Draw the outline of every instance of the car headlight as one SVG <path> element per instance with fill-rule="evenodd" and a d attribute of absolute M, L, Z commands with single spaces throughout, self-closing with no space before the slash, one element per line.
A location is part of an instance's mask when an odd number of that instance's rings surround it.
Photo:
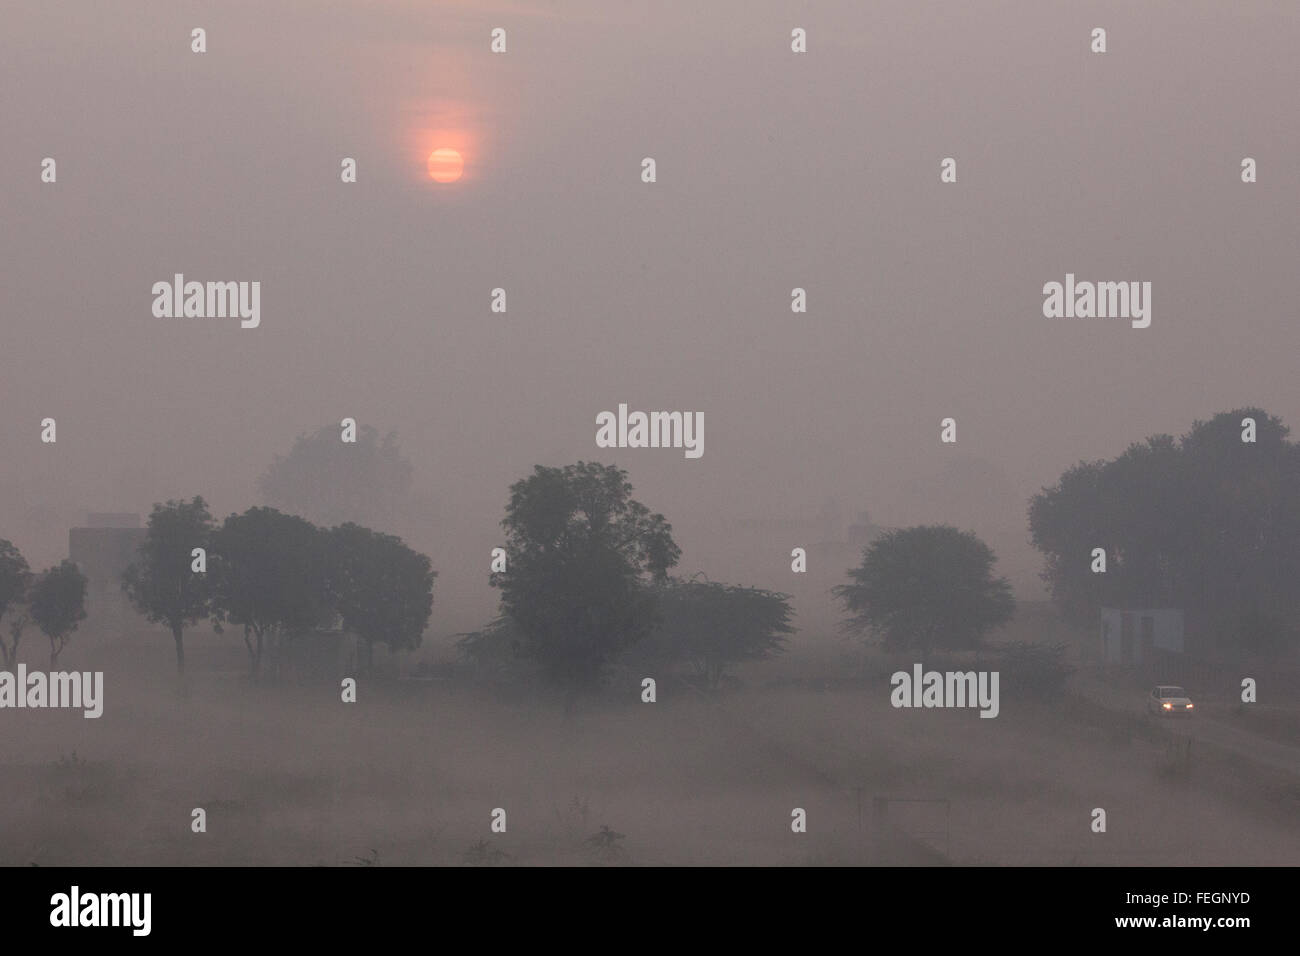
<path fill-rule="evenodd" d="M 1172 710 L 1172 704 L 1169 702 L 1163 702 L 1162 705 L 1163 709 L 1168 710 Z"/>

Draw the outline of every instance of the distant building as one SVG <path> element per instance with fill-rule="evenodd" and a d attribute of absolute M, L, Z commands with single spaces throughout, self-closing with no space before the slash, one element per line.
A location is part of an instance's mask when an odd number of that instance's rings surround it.
<path fill-rule="evenodd" d="M 69 557 L 88 579 L 86 604 L 89 615 L 113 622 L 122 622 L 130 611 L 129 603 L 121 590 L 122 574 L 136 559 L 138 549 L 146 534 L 139 514 L 121 513 L 90 513 L 86 526 L 69 530 Z"/>
<path fill-rule="evenodd" d="M 87 517 L 86 527 L 96 529 L 113 528 L 120 529 L 141 527 L 141 516 L 136 513 L 100 513 L 90 512 Z"/>
<path fill-rule="evenodd" d="M 1152 661 L 1162 654 L 1182 654 L 1184 650 L 1184 615 L 1182 609 L 1124 609 L 1102 608 L 1100 614 L 1100 642 L 1101 660 L 1105 663 L 1134 665 Z"/>

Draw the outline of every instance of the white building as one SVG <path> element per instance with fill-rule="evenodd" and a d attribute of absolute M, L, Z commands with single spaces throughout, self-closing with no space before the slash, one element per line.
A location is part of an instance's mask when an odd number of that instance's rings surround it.
<path fill-rule="evenodd" d="M 1184 617 L 1182 609 L 1124 609 L 1102 608 L 1100 614 L 1101 660 L 1106 663 L 1135 664 L 1150 660 L 1159 652 L 1182 654 L 1184 650 Z"/>

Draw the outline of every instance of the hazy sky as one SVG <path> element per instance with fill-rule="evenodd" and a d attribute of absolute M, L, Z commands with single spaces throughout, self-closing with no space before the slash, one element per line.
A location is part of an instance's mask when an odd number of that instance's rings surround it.
<path fill-rule="evenodd" d="M 985 534 L 1023 595 L 1032 597 L 1036 567 L 1023 518 L 1028 497 L 1078 459 L 1117 455 L 1128 442 L 1252 403 L 1300 426 L 1297 307 L 1300 9 L 1293 1 L 1213 3 L 629 2 L 63 2 L 9 0 L 0 37 L 0 389 L 0 530 L 41 566 L 66 555 L 67 529 L 91 511 L 146 511 L 155 500 L 203 493 L 219 517 L 257 502 L 255 478 L 296 436 L 348 416 L 399 434 L 429 519 L 403 531 L 440 569 L 434 625 L 470 626 L 493 608 L 486 567 L 510 485 L 538 463 L 604 460 L 628 468 L 638 498 L 673 521 L 687 571 L 788 589 L 790 548 L 812 543 L 826 498 L 889 525 L 946 520 Z M 1070 273 L 1091 281 L 1150 280 L 1153 322 L 1044 319 L 1042 285 Z M 704 412 L 706 451 L 596 449 L 595 414 L 618 407 Z M 261 322 L 153 317 L 151 285 L 178 272 L 193 280 L 260 280 Z M 428 181 L 424 157 L 450 140 L 464 147 L 466 176 L 452 187 Z M 939 443 L 942 417 L 958 419 L 957 445 Z M 58 444 L 40 443 L 40 419 L 57 418 Z M 808 314 L 790 313 L 792 287 L 808 289 Z M 1094 26 L 1108 29 L 1108 53 L 1088 52 Z M 939 161 L 957 159 L 958 183 L 940 184 Z M 1239 181 L 1243 156 L 1258 160 L 1259 183 Z M 489 52 L 489 30 L 506 28 L 508 53 Z M 790 53 L 790 30 L 807 29 L 809 53 Z M 358 183 L 340 183 L 342 157 L 357 158 Z M 489 312 L 491 288 L 507 289 L 507 314 Z M 806 521 L 800 540 L 762 522 Z M 191 28 L 206 28 L 208 52 L 190 53 Z M 40 183 L 44 156 L 57 159 L 58 183 Z M 644 156 L 657 159 L 657 183 L 639 181 Z"/>

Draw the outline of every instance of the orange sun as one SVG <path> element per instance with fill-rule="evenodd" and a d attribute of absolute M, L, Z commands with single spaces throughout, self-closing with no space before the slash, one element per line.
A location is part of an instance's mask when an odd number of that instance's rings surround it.
<path fill-rule="evenodd" d="M 443 147 L 434 150 L 428 157 L 428 166 L 429 176 L 438 183 L 451 183 L 456 181 L 461 177 L 464 164 L 461 152 L 451 148 Z"/>

